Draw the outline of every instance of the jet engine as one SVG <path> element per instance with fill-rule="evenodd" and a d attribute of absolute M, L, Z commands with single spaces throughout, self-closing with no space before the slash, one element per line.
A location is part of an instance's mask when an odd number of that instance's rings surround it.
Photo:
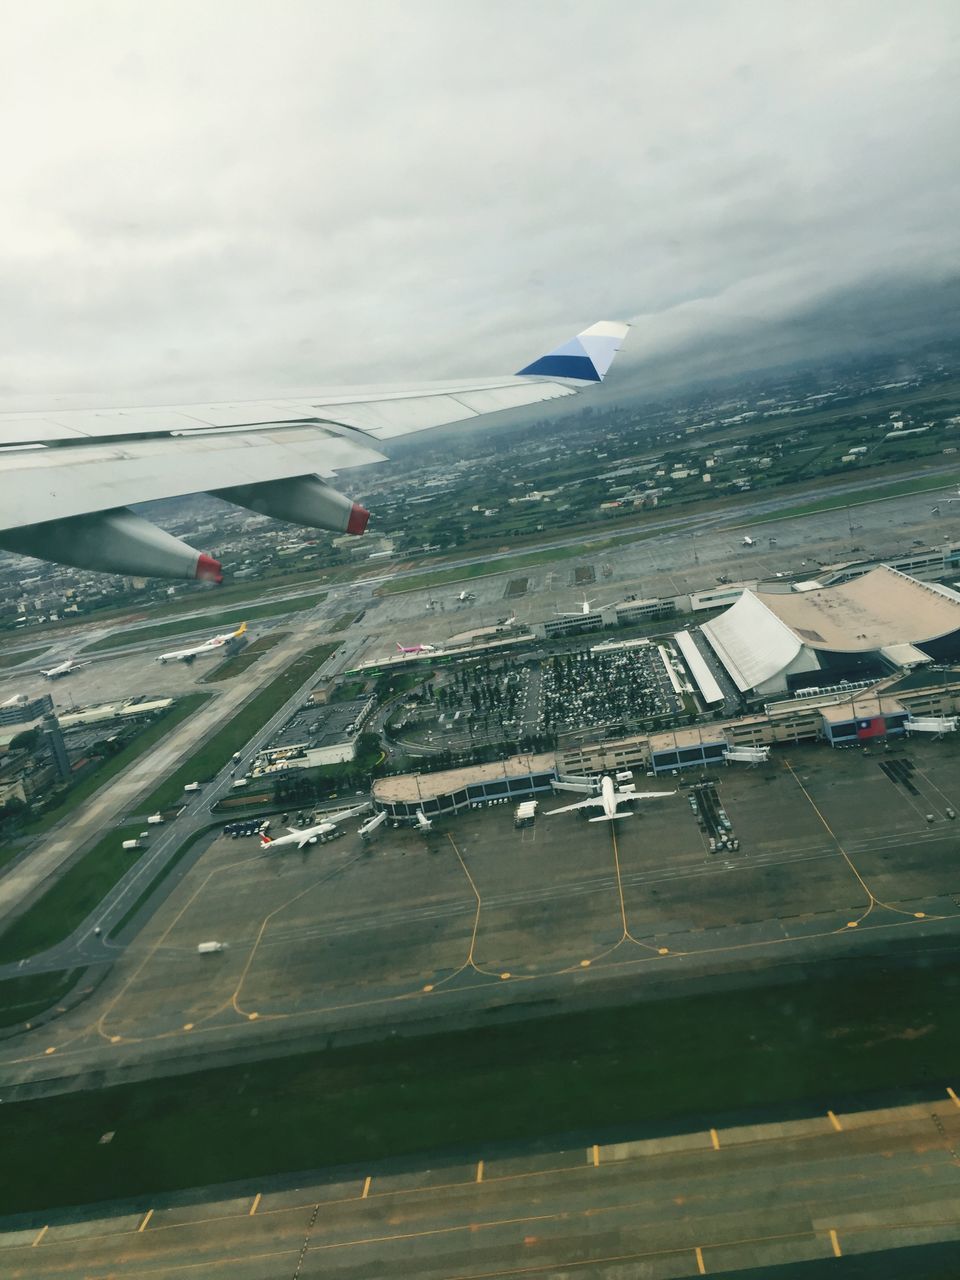
<path fill-rule="evenodd" d="M 309 475 L 209 491 L 215 496 L 262 514 L 293 523 L 340 533 L 363 534 L 369 518 L 369 512 L 315 475 Z"/>

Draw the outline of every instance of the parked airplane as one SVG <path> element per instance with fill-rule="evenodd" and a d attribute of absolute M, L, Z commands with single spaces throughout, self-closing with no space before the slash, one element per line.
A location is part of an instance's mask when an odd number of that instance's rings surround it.
<path fill-rule="evenodd" d="M 63 677 L 84 666 L 90 664 L 87 662 L 81 662 L 72 657 L 67 659 L 62 663 L 51 669 L 45 670 L 41 669 L 44 676 L 48 679 L 57 679 Z"/>
<path fill-rule="evenodd" d="M 241 638 L 247 630 L 247 623 L 243 622 L 237 630 L 213 637 L 196 646 L 177 651 L 172 651 L 158 656 L 156 660 L 162 664 L 168 661 L 175 661 L 192 662 L 196 657 L 216 652 L 224 646 L 231 640 Z"/>
<path fill-rule="evenodd" d="M 397 642 L 396 647 L 401 654 L 409 655 L 413 655 L 435 653 L 441 652 L 440 647 L 425 643 L 419 643 L 412 646 L 403 646 Z"/>
<path fill-rule="evenodd" d="M 301 829 L 289 827 L 286 835 L 272 838 L 264 832 L 261 836 L 261 848 L 273 850 L 294 845 L 298 850 L 322 840 L 333 833 L 342 821 L 366 812 L 370 807 L 369 800 L 361 805 L 329 815 L 321 822 L 309 827 Z"/>
<path fill-rule="evenodd" d="M 604 775 L 598 784 L 590 779 L 572 779 L 553 783 L 555 790 L 578 792 L 592 792 L 589 798 L 547 812 L 552 815 L 590 808 L 603 808 L 602 816 L 588 819 L 592 822 L 607 821 L 632 816 L 632 814 L 616 812 L 619 805 L 639 800 L 655 799 L 675 794 L 675 791 L 663 792 L 637 792 L 632 782 L 618 788 L 610 775 Z"/>
<path fill-rule="evenodd" d="M 584 595 L 581 606 L 576 612 L 563 612 L 557 611 L 557 616 L 564 617 L 577 617 L 586 616 L 590 613 L 592 606 L 595 602 L 588 601 Z"/>
<path fill-rule="evenodd" d="M 742 545 L 747 547 L 751 547 L 755 545 L 755 540 L 746 535 L 742 539 Z"/>
<path fill-rule="evenodd" d="M 433 823 L 431 819 L 427 818 L 422 808 L 417 810 L 415 815 L 417 823 L 417 829 L 422 832 L 426 833 L 432 829 Z"/>
<path fill-rule="evenodd" d="M 459 602 L 465 602 L 475 600 L 476 598 L 474 593 L 464 590 L 459 593 L 457 598 Z"/>
<path fill-rule="evenodd" d="M 339 470 L 384 461 L 383 443 L 403 435 L 571 395 L 602 381 L 629 329 L 624 323 L 601 321 L 511 375 L 404 387 L 322 391 L 305 398 L 274 397 L 263 402 L 20 413 L 0 414 L 0 549 L 88 569 L 132 575 L 222 581 L 221 564 L 131 510 L 129 505 L 205 491 L 241 507 L 296 524 L 342 533 L 363 534 L 370 512 L 327 483 Z"/>

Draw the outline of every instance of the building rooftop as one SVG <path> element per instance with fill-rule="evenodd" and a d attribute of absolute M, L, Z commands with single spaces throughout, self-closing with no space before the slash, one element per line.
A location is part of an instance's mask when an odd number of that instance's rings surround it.
<path fill-rule="evenodd" d="M 942 637 L 960 629 L 960 596 L 944 588 L 924 583 L 884 564 L 846 583 L 792 594 L 757 593 L 755 598 L 782 622 L 809 648 L 843 652 L 866 652 L 897 644 L 913 644 Z"/>
<path fill-rule="evenodd" d="M 554 753 L 542 753 L 508 757 L 503 761 L 446 770 L 425 774 L 407 774 L 377 779 L 373 786 L 373 797 L 381 803 L 387 804 L 400 802 L 411 803 L 453 793 L 473 784 L 494 782 L 500 779 L 552 772 L 555 766 Z"/>

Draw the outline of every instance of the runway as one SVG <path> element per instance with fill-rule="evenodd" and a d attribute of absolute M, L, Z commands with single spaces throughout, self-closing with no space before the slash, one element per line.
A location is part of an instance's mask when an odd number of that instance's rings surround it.
<path fill-rule="evenodd" d="M 786 1262 L 823 1262 L 823 1274 L 842 1274 L 836 1259 L 864 1258 L 871 1277 L 923 1277 L 930 1246 L 960 1258 L 960 1101 L 952 1091 L 938 1100 L 879 1111 L 823 1114 L 774 1123 L 725 1126 L 632 1141 L 598 1141 L 522 1154 L 480 1150 L 439 1166 L 353 1169 L 319 1181 L 251 1184 L 199 1202 L 145 1200 L 99 1214 L 41 1219 L 0 1236 L 0 1271 L 11 1280 L 102 1280 L 123 1275 L 152 1278 L 226 1275 L 232 1280 L 274 1280 L 278 1277 L 397 1280 L 506 1280 L 510 1277 L 590 1277 L 594 1280 L 651 1280 L 728 1274 L 750 1268 L 770 1277 Z M 891 1259 L 869 1255 L 898 1248 L 910 1252 Z"/>

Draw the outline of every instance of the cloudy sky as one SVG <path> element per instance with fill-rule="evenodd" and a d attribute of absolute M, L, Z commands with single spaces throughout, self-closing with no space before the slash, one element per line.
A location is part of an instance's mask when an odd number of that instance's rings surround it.
<path fill-rule="evenodd" d="M 598 318 L 636 318 L 625 363 L 633 377 L 689 363 L 693 372 L 721 347 L 748 367 L 756 340 L 815 312 L 827 341 L 833 300 L 872 296 L 883 286 L 922 292 L 959 276 L 960 5 L 951 0 L 781 3 L 519 0 L 324 3 L 320 0 L 166 0 L 161 4 L 5 0 L 0 48 L 0 408 L 79 391 L 118 401 L 210 398 L 349 383 L 506 372 Z"/>

